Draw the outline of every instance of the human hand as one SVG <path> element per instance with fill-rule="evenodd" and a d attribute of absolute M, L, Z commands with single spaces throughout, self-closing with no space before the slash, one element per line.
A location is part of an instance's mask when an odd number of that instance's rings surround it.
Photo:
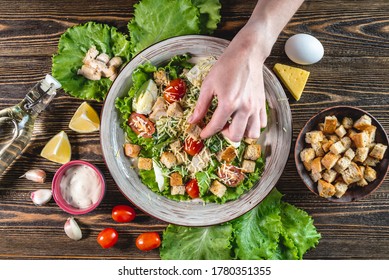
<path fill-rule="evenodd" d="M 193 114 L 188 121 L 191 123 L 196 123 L 202 120 L 206 113 L 211 103 L 213 96 L 217 96 L 218 105 L 210 121 L 202 131 L 200 137 L 207 138 L 220 131 L 230 140 L 236 142 L 240 141 L 244 136 L 250 138 L 258 138 L 260 134 L 260 129 L 266 126 L 267 122 L 263 76 L 263 63 L 270 51 L 268 46 L 262 42 L 253 39 L 253 33 L 250 26 L 246 25 L 235 37 L 215 64 L 204 80 L 201 87 L 200 95 Z"/>

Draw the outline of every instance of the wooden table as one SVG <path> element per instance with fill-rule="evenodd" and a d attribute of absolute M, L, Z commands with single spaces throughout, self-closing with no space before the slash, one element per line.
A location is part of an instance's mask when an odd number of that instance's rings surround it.
<path fill-rule="evenodd" d="M 134 223 L 121 225 L 114 223 L 110 216 L 113 205 L 128 202 L 116 186 L 103 161 L 98 134 L 77 134 L 68 129 L 68 124 L 75 110 L 83 102 L 61 92 L 37 121 L 32 141 L 23 154 L 0 179 L 0 259 L 159 259 L 158 249 L 144 254 L 133 245 L 138 234 L 150 230 L 162 232 L 167 224 L 137 210 L 138 215 Z M 301 101 L 297 102 L 287 92 L 293 116 L 293 147 L 299 130 L 310 117 L 322 109 L 334 105 L 349 105 L 358 106 L 374 115 L 388 132 L 389 124 L 389 8 L 387 0 L 357 0 L 335 1 L 311 0 L 305 2 L 281 34 L 266 64 L 270 68 L 277 62 L 293 65 L 286 56 L 283 50 L 286 39 L 297 33 L 311 33 L 324 44 L 325 56 L 319 63 L 303 68 L 312 72 Z M 89 21 L 99 21 L 117 26 L 121 31 L 126 32 L 126 24 L 132 18 L 134 1 L 90 1 L 0 0 L 0 109 L 15 104 L 24 97 L 29 88 L 51 70 L 51 57 L 56 51 L 59 37 L 68 27 Z M 284 195 L 285 200 L 307 211 L 313 218 L 322 238 L 317 248 L 305 254 L 307 259 L 389 259 L 389 182 L 387 178 L 377 191 L 363 200 L 350 204 L 330 203 L 310 193 L 298 176 L 291 153 L 284 172 L 277 186 Z M 97 165 L 105 174 L 108 189 L 102 204 L 92 213 L 78 217 L 85 237 L 77 242 L 70 240 L 63 231 L 63 225 L 69 215 L 62 211 L 53 200 L 45 206 L 38 207 L 33 205 L 29 198 L 30 192 L 40 188 L 51 188 L 51 178 L 60 165 L 47 161 L 38 155 L 47 141 L 62 129 L 68 133 L 73 149 L 72 158 L 86 160 Z M 222 21 L 214 35 L 230 40 L 247 21 L 256 1 L 230 1 L 222 1 Z M 102 250 L 96 242 L 96 236 L 104 227 L 115 227 L 121 235 L 117 246 L 109 250 Z M 26 171 L 33 168 L 42 168 L 48 172 L 48 182 L 42 185 L 18 178 Z M 92 106 L 100 111 L 103 103 L 91 102 Z"/>

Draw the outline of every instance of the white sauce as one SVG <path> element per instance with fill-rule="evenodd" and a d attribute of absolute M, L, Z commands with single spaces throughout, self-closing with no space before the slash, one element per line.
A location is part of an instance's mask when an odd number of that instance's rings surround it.
<path fill-rule="evenodd" d="M 60 183 L 61 194 L 67 203 L 72 206 L 76 208 L 84 209 L 89 207 L 93 204 L 97 202 L 100 196 L 101 192 L 102 185 L 98 175 L 95 170 L 90 167 L 86 165 L 77 165 L 69 168 L 64 174 Z"/>

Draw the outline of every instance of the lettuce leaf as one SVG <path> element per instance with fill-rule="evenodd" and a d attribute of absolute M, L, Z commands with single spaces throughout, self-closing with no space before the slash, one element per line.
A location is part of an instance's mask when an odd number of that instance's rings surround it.
<path fill-rule="evenodd" d="M 52 74 L 62 85 L 64 91 L 77 98 L 87 99 L 104 100 L 112 81 L 107 78 L 103 78 L 97 81 L 92 81 L 87 79 L 82 76 L 77 74 L 78 69 L 80 69 L 83 63 L 82 61 L 90 47 L 95 45 L 99 52 L 105 53 L 111 57 L 116 56 L 120 56 L 125 64 L 131 58 L 130 49 L 130 43 L 127 39 L 127 36 L 117 31 L 117 29 L 108 25 L 93 22 L 89 22 L 82 25 L 77 25 L 70 28 L 61 36 L 58 45 L 58 52 L 53 56 L 52 63 Z"/>
<path fill-rule="evenodd" d="M 232 259 L 231 255 L 232 225 L 227 223 L 219 226 L 203 227 L 187 227 L 172 225 L 168 226 L 163 233 L 163 240 L 162 245 L 160 248 L 160 256 L 162 260 L 227 260 Z"/>
<path fill-rule="evenodd" d="M 199 32 L 206 34 L 212 34 L 213 31 L 217 28 L 217 24 L 220 22 L 221 18 L 220 12 L 221 6 L 219 0 L 192 0 L 193 5 L 195 5 L 199 10 L 200 14 L 199 18 L 200 22 L 200 27 L 201 31 Z"/>

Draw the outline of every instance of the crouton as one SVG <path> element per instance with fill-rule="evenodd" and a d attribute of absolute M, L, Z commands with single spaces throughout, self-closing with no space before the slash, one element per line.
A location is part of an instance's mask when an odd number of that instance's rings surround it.
<path fill-rule="evenodd" d="M 244 173 L 253 173 L 255 171 L 255 167 L 256 165 L 255 161 L 247 160 L 243 160 L 242 166 L 241 168 Z"/>
<path fill-rule="evenodd" d="M 341 141 L 339 141 L 330 146 L 330 152 L 331 152 L 336 155 L 341 154 L 346 150 Z"/>
<path fill-rule="evenodd" d="M 305 161 L 303 161 L 303 164 L 306 170 L 310 172 L 312 169 L 311 164 L 312 166 L 312 160 L 307 162 Z"/>
<path fill-rule="evenodd" d="M 322 178 L 329 183 L 331 183 L 335 180 L 338 173 L 335 170 L 331 169 L 330 170 L 326 170 L 322 175 Z"/>
<path fill-rule="evenodd" d="M 162 69 L 157 70 L 159 71 L 154 72 L 154 75 L 153 73 L 155 83 L 159 86 L 164 85 L 168 85 L 169 81 L 167 73 Z"/>
<path fill-rule="evenodd" d="M 319 123 L 318 126 L 319 131 L 322 131 L 323 133 L 324 129 L 324 123 Z"/>
<path fill-rule="evenodd" d="M 227 187 L 218 181 L 216 180 L 214 180 L 211 185 L 210 189 L 209 190 L 215 195 L 220 198 L 223 197 L 227 189 Z"/>
<path fill-rule="evenodd" d="M 311 172 L 310 176 L 314 182 L 316 182 L 322 178 L 322 174 L 320 173 L 313 173 Z"/>
<path fill-rule="evenodd" d="M 259 144 L 252 144 L 248 145 L 244 154 L 244 159 L 253 160 L 255 161 L 256 160 L 261 157 L 261 145 Z"/>
<path fill-rule="evenodd" d="M 319 143 L 312 143 L 311 145 L 315 152 L 316 157 L 321 157 L 325 155 L 325 153 L 323 149 L 321 144 Z"/>
<path fill-rule="evenodd" d="M 348 168 L 351 163 L 351 160 L 347 157 L 343 157 L 339 159 L 335 165 L 334 168 L 338 173 L 341 173 Z"/>
<path fill-rule="evenodd" d="M 188 124 L 190 125 L 186 128 L 185 133 L 189 134 L 187 135 L 189 136 L 195 140 L 196 140 L 200 139 L 200 135 L 202 130 L 197 124 Z"/>
<path fill-rule="evenodd" d="M 371 125 L 372 119 L 368 116 L 365 114 L 356 121 L 354 123 L 353 127 L 359 130 L 363 130 L 367 127 Z"/>
<path fill-rule="evenodd" d="M 352 143 L 352 140 L 348 137 L 346 136 L 344 137 L 340 140 L 342 144 L 346 150 L 350 148 Z"/>
<path fill-rule="evenodd" d="M 167 116 L 171 117 L 180 118 L 183 116 L 183 111 L 179 103 L 178 102 L 174 102 L 169 105 L 166 114 L 167 112 Z"/>
<path fill-rule="evenodd" d="M 143 170 L 151 170 L 153 167 L 153 163 L 151 158 L 147 158 L 139 157 L 138 160 L 138 169 Z"/>
<path fill-rule="evenodd" d="M 322 158 L 321 162 L 326 169 L 328 170 L 334 167 L 337 161 L 339 160 L 340 156 L 341 155 L 336 155 L 331 152 L 329 152 Z"/>
<path fill-rule="evenodd" d="M 332 134 L 327 136 L 328 140 L 330 140 L 334 142 L 334 143 L 339 141 L 340 139 L 336 134 Z"/>
<path fill-rule="evenodd" d="M 318 182 L 318 191 L 320 196 L 326 198 L 332 197 L 336 192 L 334 184 L 333 186 L 332 184 L 320 179 Z"/>
<path fill-rule="evenodd" d="M 315 157 L 315 152 L 313 148 L 307 148 L 303 149 L 300 153 L 300 157 L 303 162 L 307 162 L 312 161 Z"/>
<path fill-rule="evenodd" d="M 229 163 L 233 161 L 237 155 L 237 153 L 236 149 L 232 146 L 228 146 L 228 147 L 221 151 L 217 154 L 217 159 L 221 162 L 225 162 Z"/>
<path fill-rule="evenodd" d="M 365 147 L 369 144 L 369 140 L 370 140 L 369 136 L 365 131 L 358 133 L 354 135 L 353 135 L 351 139 L 352 139 L 356 147 L 359 148 Z"/>
<path fill-rule="evenodd" d="M 358 180 L 357 185 L 361 187 L 367 186 L 368 184 L 368 183 L 364 177 L 359 181 Z M 361 166 L 359 167 L 362 174 L 364 174 L 365 168 L 364 166 Z"/>
<path fill-rule="evenodd" d="M 345 129 L 347 130 L 352 128 L 353 126 L 353 121 L 352 119 L 348 117 L 344 117 L 342 120 L 342 124 Z"/>
<path fill-rule="evenodd" d="M 125 155 L 129 157 L 134 158 L 138 157 L 139 154 L 141 149 L 141 146 L 133 144 L 127 143 L 124 146 Z"/>
<path fill-rule="evenodd" d="M 354 136 L 355 135 L 358 133 L 357 131 L 353 129 L 349 129 L 347 135 L 348 137 L 352 139 Z"/>
<path fill-rule="evenodd" d="M 345 128 L 344 129 L 343 125 L 340 125 L 335 131 L 336 135 L 337 135 L 341 138 L 347 134 L 347 132 Z"/>
<path fill-rule="evenodd" d="M 351 162 L 351 163 L 347 169 L 341 174 L 343 179 L 345 183 L 349 185 L 350 184 L 357 182 L 363 178 L 361 177 L 363 177 L 359 168 L 357 164 L 353 162 Z"/>
<path fill-rule="evenodd" d="M 150 115 L 149 114 L 149 119 L 154 123 L 162 117 L 167 116 L 167 112 L 166 109 L 167 105 L 165 99 L 162 97 L 158 97 L 152 108 L 152 111 Z"/>
<path fill-rule="evenodd" d="M 326 116 L 325 119 L 324 123 L 324 127 L 323 132 L 327 134 L 333 134 L 335 131 L 337 127 L 338 121 L 336 117 L 334 116 Z"/>
<path fill-rule="evenodd" d="M 365 127 L 364 131 L 369 135 L 369 142 L 372 143 L 376 140 L 375 139 L 377 127 L 373 125 L 372 125 Z"/>
<path fill-rule="evenodd" d="M 171 189 L 171 195 L 184 195 L 186 191 L 185 186 L 181 185 L 179 186 L 172 186 Z"/>
<path fill-rule="evenodd" d="M 367 166 L 374 167 L 379 163 L 379 160 L 375 158 L 368 156 L 366 160 L 363 163 L 363 165 Z"/>
<path fill-rule="evenodd" d="M 256 144 L 258 140 L 258 138 L 246 138 L 248 137 L 244 138 L 244 142 L 250 145 L 251 144 Z"/>
<path fill-rule="evenodd" d="M 364 178 L 369 182 L 370 182 L 374 181 L 377 177 L 377 173 L 374 169 L 369 166 L 368 165 L 365 169 L 364 174 Z"/>
<path fill-rule="evenodd" d="M 339 182 L 336 182 L 334 186 L 335 188 L 335 196 L 338 198 L 342 197 L 344 195 L 348 188 L 348 186 L 345 182 L 341 181 L 337 181 Z"/>
<path fill-rule="evenodd" d="M 367 147 L 363 147 L 365 148 L 357 148 L 355 154 L 354 161 L 357 162 L 363 162 L 367 159 L 369 152 L 369 148 Z"/>
<path fill-rule="evenodd" d="M 163 152 L 160 159 L 161 163 L 162 163 L 169 169 L 176 165 L 177 162 L 176 158 L 172 152 Z"/>
<path fill-rule="evenodd" d="M 322 157 L 318 157 L 313 160 L 312 159 L 311 168 L 312 173 L 320 173 L 323 169 L 321 162 Z"/>
<path fill-rule="evenodd" d="M 327 142 L 323 143 L 322 148 L 325 153 L 327 153 L 330 149 L 330 148 L 334 142 L 335 141 L 329 140 Z"/>
<path fill-rule="evenodd" d="M 311 132 L 307 132 L 305 136 L 305 142 L 309 144 L 314 143 L 318 143 L 324 140 L 324 136 L 322 132 L 323 131 L 309 131 Z"/>
<path fill-rule="evenodd" d="M 355 153 L 353 149 L 349 148 L 349 150 L 348 148 L 344 154 L 344 157 L 346 157 L 350 159 L 351 160 L 353 160 L 354 156 L 355 158 Z"/>
<path fill-rule="evenodd" d="M 388 146 L 379 143 L 375 145 L 369 155 L 371 157 L 375 158 L 379 160 L 382 160 L 384 157 L 387 147 Z"/>
<path fill-rule="evenodd" d="M 170 186 L 178 186 L 183 185 L 183 179 L 180 173 L 176 172 L 170 174 Z"/>

